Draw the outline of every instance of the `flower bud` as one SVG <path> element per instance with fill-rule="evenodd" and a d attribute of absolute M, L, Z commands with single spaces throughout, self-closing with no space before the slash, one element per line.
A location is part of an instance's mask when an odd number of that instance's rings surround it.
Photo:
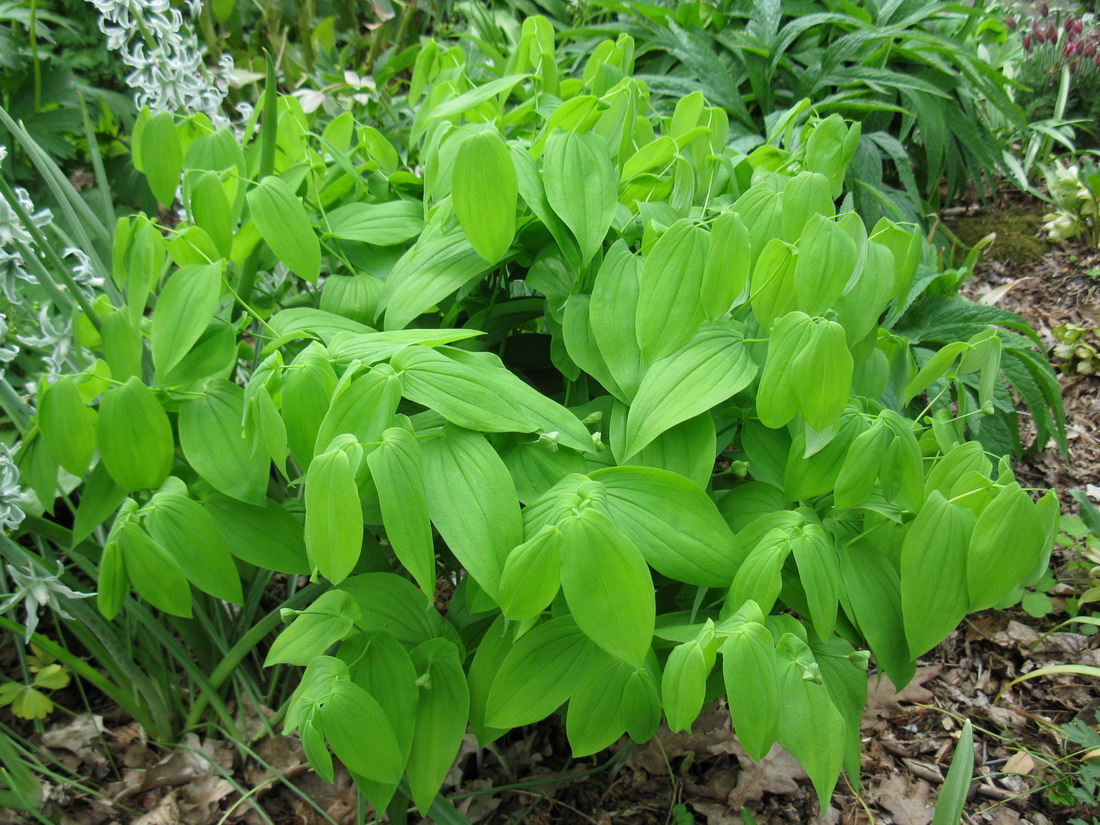
<path fill-rule="evenodd" d="M 1073 29 L 1074 34 L 1081 34 L 1083 31 L 1083 24 L 1082 20 L 1078 18 L 1079 19 L 1075 19 Z"/>
<path fill-rule="evenodd" d="M 1095 64 L 1098 66 L 1100 66 L 1100 55 L 1098 55 L 1095 59 Z"/>
<path fill-rule="evenodd" d="M 1010 14 L 1005 16 L 1005 23 L 1008 28 L 1014 30 L 1017 28 L 1018 24 L 1014 16 Z"/>
<path fill-rule="evenodd" d="M 1035 29 L 1033 32 L 1036 43 L 1041 44 L 1045 42 L 1045 35 L 1042 29 Z"/>
<path fill-rule="evenodd" d="M 1025 34 L 1022 39 L 1022 44 L 1025 51 L 1030 51 L 1032 44 L 1032 38 L 1031 34 Z"/>
<path fill-rule="evenodd" d="M 1074 26 L 1076 19 L 1072 14 L 1066 17 L 1063 25 L 1066 32 L 1073 32 Z"/>
<path fill-rule="evenodd" d="M 1040 3 L 1038 10 L 1041 18 L 1046 18 L 1049 14 L 1049 7 L 1047 3 L 1043 2 L 1044 3 Z"/>
<path fill-rule="evenodd" d="M 1082 54 L 1087 57 L 1092 57 L 1096 55 L 1096 43 L 1090 40 L 1083 45 L 1082 50 Z"/>
<path fill-rule="evenodd" d="M 1045 32 L 1047 40 L 1053 43 L 1057 41 L 1058 36 L 1056 28 L 1053 24 L 1049 24 Z"/>

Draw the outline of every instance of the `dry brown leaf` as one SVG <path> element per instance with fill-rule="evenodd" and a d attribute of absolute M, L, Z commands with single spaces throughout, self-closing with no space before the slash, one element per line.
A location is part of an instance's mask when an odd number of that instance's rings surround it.
<path fill-rule="evenodd" d="M 897 690 L 886 674 L 868 676 L 868 698 L 861 721 L 861 729 L 866 730 L 880 726 L 883 721 L 894 718 L 903 712 L 902 703 L 916 702 L 925 703 L 933 699 L 933 694 L 923 685 L 939 674 L 942 669 L 939 665 L 919 668 L 913 678 L 901 691 Z"/>
<path fill-rule="evenodd" d="M 176 791 L 172 791 L 161 799 L 153 810 L 133 820 L 131 825 L 180 825 L 181 820 L 179 806 L 176 799 Z"/>
<path fill-rule="evenodd" d="M 106 733 L 102 716 L 86 713 L 75 716 L 68 724 L 56 726 L 42 735 L 41 742 L 46 748 L 66 750 L 76 755 L 83 762 L 93 765 L 105 764 L 106 758 L 101 742 L 101 735 Z"/>
<path fill-rule="evenodd" d="M 912 781 L 900 775 L 893 775 L 867 794 L 869 798 L 894 816 L 896 825 L 929 825 L 934 815 L 934 805 L 929 799 L 931 786 L 923 780 Z"/>
<path fill-rule="evenodd" d="M 762 799 L 765 793 L 778 794 L 797 794 L 800 789 L 797 781 L 806 779 L 807 775 L 800 764 L 786 751 L 777 744 L 760 762 L 753 761 L 737 743 L 736 754 L 741 766 L 737 784 L 727 798 L 727 803 L 733 810 L 738 810 L 748 802 Z"/>
<path fill-rule="evenodd" d="M 1004 769 L 1005 773 L 1027 775 L 1035 768 L 1035 762 L 1031 755 L 1025 751 L 1018 751 L 1009 758 L 1005 765 Z"/>

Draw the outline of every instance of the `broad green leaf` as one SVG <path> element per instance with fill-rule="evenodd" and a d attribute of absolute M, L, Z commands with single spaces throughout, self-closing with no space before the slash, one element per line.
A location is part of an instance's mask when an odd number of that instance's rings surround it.
<path fill-rule="evenodd" d="M 227 378 L 237 363 L 238 348 L 235 330 L 231 325 L 219 319 L 215 318 L 203 331 L 195 344 L 172 369 L 156 377 L 163 386 L 172 387 L 187 387 L 209 378 Z"/>
<path fill-rule="evenodd" d="M 257 186 L 248 192 L 247 199 L 252 218 L 259 229 L 264 241 L 280 261 L 294 274 L 310 282 L 316 281 L 319 276 L 321 265 L 321 251 L 318 239 L 301 199 L 295 195 L 294 190 L 281 178 L 269 176 L 262 179 Z"/>
<path fill-rule="evenodd" d="M 798 309 L 812 316 L 820 314 L 835 307 L 845 287 L 853 275 L 857 261 L 857 249 L 855 243 L 835 220 L 822 215 L 814 215 L 806 225 L 798 240 L 799 253 L 793 276 L 793 280 L 798 302 Z"/>
<path fill-rule="evenodd" d="M 491 264 L 495 264 L 507 253 L 515 234 L 518 197 L 518 184 L 516 172 L 508 149 L 495 131 L 485 131 L 470 136 L 463 141 L 458 150 L 452 175 L 452 199 L 456 216 L 473 248 Z"/>
<path fill-rule="evenodd" d="M 84 400 L 73 376 L 67 375 L 61 377 L 40 396 L 38 422 L 40 430 L 55 461 L 69 472 L 80 477 L 84 476 L 95 452 L 97 416 Z"/>
<path fill-rule="evenodd" d="M 617 202 L 618 182 L 607 141 L 596 135 L 557 131 L 551 134 L 547 142 L 542 175 L 549 204 L 575 236 L 580 247 L 583 262 L 587 263 L 600 247 L 614 216 Z"/>
<path fill-rule="evenodd" d="M 239 575 L 216 522 L 200 504 L 184 495 L 162 492 L 154 496 L 149 505 L 150 511 L 146 517 L 145 526 L 152 538 L 174 557 L 188 579 L 198 588 L 221 600 L 241 605 L 243 597 Z"/>
<path fill-rule="evenodd" d="M 324 347 L 315 341 L 301 351 L 287 370 L 282 390 L 281 413 L 285 424 L 291 453 L 301 467 L 307 467 L 313 457 L 318 432 L 330 405 L 330 400 L 338 379 Z"/>
<path fill-rule="evenodd" d="M 232 238 L 235 221 L 232 214 L 232 206 L 218 174 L 212 171 L 190 172 L 184 187 L 189 199 L 189 208 L 194 223 L 205 231 L 211 238 L 221 256 L 228 258 L 232 250 Z"/>
<path fill-rule="evenodd" d="M 183 453 L 195 471 L 220 492 L 250 504 L 263 505 L 266 500 L 270 463 L 267 456 L 253 448 L 244 436 L 242 425 L 244 392 L 242 388 L 224 379 L 209 384 L 204 395 L 181 405 L 179 416 L 179 435 Z"/>
<path fill-rule="evenodd" d="M 778 320 L 771 332 L 766 360 L 756 398 L 757 410 L 761 422 L 768 428 L 777 429 L 789 423 L 799 411 L 800 389 L 794 379 L 794 364 L 804 352 L 815 334 L 815 327 L 812 320 L 805 313 L 794 311 Z"/>
<path fill-rule="evenodd" d="M 637 743 L 647 742 L 655 735 L 662 717 L 657 677 L 657 667 L 651 665 L 650 667 L 632 670 L 623 689 L 621 712 L 623 724 L 629 736 Z"/>
<path fill-rule="evenodd" d="M 457 754 L 466 730 L 469 713 L 469 691 L 457 648 L 446 639 L 431 639 L 415 648 L 409 653 L 421 679 L 413 743 L 407 766 L 412 800 L 422 814 L 426 814 L 441 786 Z"/>
<path fill-rule="evenodd" d="M 335 584 L 342 582 L 352 571 L 359 559 L 363 541 L 363 517 L 354 469 L 345 450 L 337 448 L 315 457 L 310 464 L 305 476 L 305 501 L 306 507 L 305 540 L 310 562 L 319 572 Z"/>
<path fill-rule="evenodd" d="M 490 690 L 504 660 L 513 647 L 512 632 L 514 625 L 501 614 L 493 621 L 479 641 L 472 660 L 468 666 L 467 681 L 470 692 L 470 726 L 480 744 L 484 746 L 505 733 L 503 729 L 487 727 L 486 722 L 486 711 Z"/>
<path fill-rule="evenodd" d="M 799 254 L 797 247 L 773 237 L 760 251 L 752 272 L 750 290 L 750 301 L 753 313 L 764 330 L 771 330 L 778 319 L 797 309 L 798 302 L 794 284 L 794 275 Z"/>
<path fill-rule="evenodd" d="M 303 611 L 295 611 L 297 615 L 272 643 L 264 663 L 265 668 L 280 663 L 306 665 L 316 657 L 324 654 L 332 645 L 348 636 L 360 614 L 359 607 L 351 596 L 339 590 L 329 590 L 322 594 Z"/>
<path fill-rule="evenodd" d="M 849 543 L 839 555 L 841 562 L 841 602 L 845 612 L 866 640 L 877 661 L 888 674 L 894 685 L 905 685 L 913 677 L 915 666 L 909 653 L 902 616 L 899 574 L 896 563 L 875 548 L 864 542 Z"/>
<path fill-rule="evenodd" d="M 380 705 L 392 725 L 403 761 L 407 760 L 412 747 L 419 690 L 416 685 L 417 673 L 406 649 L 392 634 L 383 631 L 368 633 L 357 633 L 340 645 L 338 657 L 347 664 L 351 680 L 369 693 Z M 355 780 L 376 810 L 385 810 L 397 786 L 392 783 L 379 783 L 360 776 Z"/>
<path fill-rule="evenodd" d="M 944 376 L 960 355 L 966 352 L 969 348 L 966 342 L 954 341 L 939 349 L 925 364 L 907 385 L 904 392 L 904 399 L 906 403 Z"/>
<path fill-rule="evenodd" d="M 561 446 L 551 440 L 541 438 L 533 440 L 526 436 L 517 436 L 505 443 L 496 445 L 498 453 L 510 472 L 520 501 L 525 504 L 537 499 L 567 475 L 585 472 L 586 462 L 579 452 Z"/>
<path fill-rule="evenodd" d="M 623 697 L 627 682 L 635 669 L 620 661 L 606 657 L 600 657 L 591 663 L 589 671 L 580 681 L 570 698 L 566 718 L 566 731 L 574 758 L 591 755 L 611 746 L 625 731 L 622 710 Z"/>
<path fill-rule="evenodd" d="M 532 432 L 538 428 L 517 407 L 509 395 L 502 395 L 486 385 L 484 378 L 487 367 L 462 364 L 428 347 L 411 346 L 393 355 L 390 363 L 399 374 L 405 397 L 438 413 L 453 423 L 465 428 L 491 432 Z"/>
<path fill-rule="evenodd" d="M 721 645 L 724 681 L 735 732 L 746 751 L 753 759 L 760 760 L 769 752 L 778 735 L 780 709 L 779 674 L 774 643 L 771 633 L 761 623 L 745 622 L 736 627 Z"/>
<path fill-rule="evenodd" d="M 213 517 L 231 553 L 246 562 L 262 569 L 268 569 L 287 574 L 304 575 L 312 572 L 306 551 L 302 524 L 284 508 L 269 500 L 262 506 L 246 504 L 226 496 L 212 495 L 203 502 L 204 509 Z"/>
<path fill-rule="evenodd" d="M 814 330 L 802 351 L 796 355 L 792 364 L 792 376 L 796 389 L 797 402 L 807 424 L 819 431 L 827 429 L 838 421 L 850 398 L 854 365 L 846 341 L 844 330 L 839 324 L 831 321 L 814 322 Z"/>
<path fill-rule="evenodd" d="M 715 457 L 718 453 L 714 419 L 710 412 L 705 412 L 679 423 L 662 433 L 628 460 L 633 464 L 667 470 L 678 473 L 703 488 L 707 487 L 714 472 Z M 617 402 L 612 409 L 611 440 L 612 449 L 623 441 L 629 408 Z"/>
<path fill-rule="evenodd" d="M 371 443 L 381 441 L 382 434 L 391 424 L 402 394 L 402 382 L 388 364 L 380 364 L 359 374 L 354 368 L 339 381 L 333 393 L 329 407 L 320 425 L 314 447 L 314 455 L 327 450 L 333 439 L 342 434 L 351 434 L 359 443 Z"/>
<path fill-rule="evenodd" d="M 595 471 L 590 478 L 603 484 L 607 494 L 603 504 L 612 521 L 638 548 L 647 562 L 660 573 L 682 582 L 710 587 L 727 587 L 745 555 L 711 500 L 701 488 L 675 473 L 652 468 L 632 467 L 615 467 Z"/>
<path fill-rule="evenodd" d="M 377 314 L 384 286 L 384 281 L 368 273 L 359 273 L 351 276 L 333 275 L 325 279 L 319 306 L 324 311 L 333 313 L 363 324 L 372 324 Z"/>
<path fill-rule="evenodd" d="M 504 657 L 490 690 L 486 710 L 486 723 L 497 728 L 512 728 L 540 721 L 561 706 L 570 696 L 596 659 L 605 657 L 578 626 L 573 616 L 565 615 L 536 626 L 516 642 Z"/>
<path fill-rule="evenodd" d="M 419 442 L 408 430 L 394 427 L 382 433 L 382 444 L 367 455 L 368 466 L 377 489 L 387 537 L 398 559 L 413 576 L 425 594 L 434 598 L 436 584 L 435 567 L 435 553 L 424 481 Z"/>
<path fill-rule="evenodd" d="M 862 271 L 857 281 L 836 301 L 835 306 L 840 321 L 844 327 L 850 344 L 854 344 L 865 338 L 877 325 L 880 318 L 894 294 L 895 286 L 895 265 L 891 251 L 880 243 L 868 242 L 866 246 L 867 254 Z"/>
<path fill-rule="evenodd" d="M 509 552 L 523 540 L 523 528 L 514 485 L 503 462 L 481 434 L 448 425 L 440 437 L 426 439 L 421 445 L 429 513 L 440 534 L 460 563 L 493 599 L 498 595 L 501 572 Z"/>
<path fill-rule="evenodd" d="M 424 346 L 412 346 L 396 354 L 390 362 L 401 375 L 405 397 L 436 411 L 453 423 L 466 428 L 490 432 L 531 432 L 554 433 L 563 445 L 583 451 L 592 450 L 592 440 L 588 431 L 574 414 L 524 382 L 504 367 L 498 358 L 486 353 L 471 353 L 451 348 L 432 349 Z"/>
<path fill-rule="evenodd" d="M 625 443 L 616 451 L 622 460 L 626 460 L 648 445 L 659 435 L 674 426 L 706 411 L 726 400 L 749 385 L 756 374 L 757 368 L 743 342 L 743 328 L 736 322 L 728 321 L 703 326 L 690 342 L 679 351 L 651 365 L 643 378 L 627 418 Z"/>
<path fill-rule="evenodd" d="M 125 381 L 132 377 L 141 377 L 142 370 L 143 339 L 136 322 L 127 311 L 119 310 L 108 315 L 103 321 L 101 329 L 104 357 L 110 367 L 112 379 L 119 381 Z"/>
<path fill-rule="evenodd" d="M 630 398 L 637 391 L 643 372 L 641 352 L 638 343 L 636 319 L 642 268 L 642 260 L 632 254 L 624 242 L 618 240 L 607 252 L 596 275 L 589 306 L 589 319 L 593 336 L 603 360 L 615 381 Z"/>
<path fill-rule="evenodd" d="M 484 275 L 491 268 L 484 258 L 475 251 L 461 231 L 456 230 L 440 237 L 422 236 L 423 244 L 419 242 L 406 252 L 387 276 L 381 302 L 385 310 L 385 329 L 398 330 L 407 326 L 416 318 L 456 291 Z"/>
<path fill-rule="evenodd" d="M 94 530 L 103 524 L 109 516 L 117 510 L 126 497 L 126 492 L 113 481 L 104 463 L 100 461 L 92 470 L 83 484 L 81 497 L 76 511 L 74 524 L 72 530 L 72 540 L 71 547 L 75 548 L 91 535 Z"/>
<path fill-rule="evenodd" d="M 703 274 L 700 295 L 702 309 L 707 319 L 713 322 L 721 319 L 743 292 L 748 283 L 751 272 L 752 252 L 748 230 L 735 212 L 728 211 L 722 213 L 711 226 L 709 247 Z"/>
<path fill-rule="evenodd" d="M 220 298 L 222 265 L 220 261 L 214 263 L 182 267 L 170 277 L 158 298 L 152 320 L 152 354 L 158 377 L 166 376 L 197 342 L 214 316 Z"/>
<path fill-rule="evenodd" d="M 694 640 L 676 646 L 672 651 L 664 667 L 661 693 L 669 728 L 673 731 L 689 730 L 702 709 L 706 693 L 706 684 L 713 661 L 708 665 L 706 652 L 698 640 Z"/>
<path fill-rule="evenodd" d="M 568 357 L 579 367 L 594 378 L 609 392 L 618 398 L 626 399 L 630 394 L 619 385 L 612 374 L 595 337 L 596 326 L 591 318 L 591 297 L 581 292 L 569 296 L 566 301 L 563 315 L 561 335 Z"/>
<path fill-rule="evenodd" d="M 126 595 L 129 591 L 129 586 L 126 569 L 121 547 L 118 541 L 110 541 L 105 545 L 98 572 L 97 607 L 107 621 L 112 621 L 119 613 Z"/>
<path fill-rule="evenodd" d="M 976 473 L 986 478 L 990 475 L 992 465 L 980 442 L 973 441 L 959 444 L 944 456 L 936 461 L 925 479 L 925 493 L 929 494 L 934 491 L 938 491 L 946 497 L 954 495 L 952 491 L 962 478 L 972 473 Z"/>
<path fill-rule="evenodd" d="M 770 181 L 763 181 L 754 185 L 742 194 L 734 204 L 732 210 L 743 222 L 749 234 L 752 259 L 751 263 L 754 269 L 765 247 L 771 240 L 780 238 L 782 231 L 782 195 L 776 191 L 775 184 Z"/>
<path fill-rule="evenodd" d="M 701 296 L 710 238 L 706 232 L 687 219 L 681 219 L 672 225 L 656 242 L 645 259 L 642 270 L 637 308 L 636 329 L 639 345 L 645 362 L 652 363 L 677 351 L 692 338 L 704 318 Z"/>
<path fill-rule="evenodd" d="M 546 525 L 531 538 L 513 549 L 508 555 L 503 568 L 500 589 L 500 605 L 507 618 L 519 620 L 534 618 L 549 606 L 560 588 L 560 561 L 562 537 L 560 532 L 554 525 Z"/>
<path fill-rule="evenodd" d="M 835 626 L 841 581 L 840 560 L 831 535 L 818 525 L 809 522 L 791 537 L 791 549 L 797 565 L 799 576 L 805 592 L 814 630 L 821 639 L 831 638 Z"/>
<path fill-rule="evenodd" d="M 385 630 L 404 644 L 415 645 L 432 638 L 446 635 L 444 620 L 428 597 L 407 579 L 392 573 L 382 572 L 356 575 L 346 579 L 338 588 L 350 594 L 356 601 L 363 613 L 356 623 L 363 632 L 371 633 Z"/>
<path fill-rule="evenodd" d="M 731 613 L 739 610 L 750 600 L 758 605 L 766 614 L 772 610 L 782 588 L 781 570 L 792 548 L 791 532 L 783 528 L 777 528 L 766 533 L 762 539 L 748 554 L 738 570 L 730 586 L 727 598 L 727 608 Z"/>
<path fill-rule="evenodd" d="M 1014 481 L 999 492 L 977 518 L 966 559 L 966 580 L 969 597 L 969 611 L 977 611 L 996 605 L 1024 581 L 1042 553 L 1045 540 L 1044 526 L 1030 496 Z"/>
<path fill-rule="evenodd" d="M 970 607 L 966 584 L 967 554 L 976 519 L 969 511 L 949 501 L 940 492 L 933 490 L 906 532 L 900 558 L 901 596 L 906 638 L 912 655 L 919 656 L 936 646 L 961 622 Z"/>
<path fill-rule="evenodd" d="M 111 476 L 120 487 L 127 491 L 157 488 L 167 478 L 173 463 L 174 441 L 168 417 L 153 392 L 136 377 L 131 377 L 123 385 L 114 387 L 105 393 L 100 403 L 98 428 L 97 433 L 101 458 Z"/>
<path fill-rule="evenodd" d="M 776 653 L 779 664 L 780 715 L 777 740 L 804 768 L 812 781 L 822 808 L 827 806 L 840 773 L 845 749 L 845 727 L 843 718 L 831 699 L 828 689 L 820 678 L 819 668 L 808 646 L 792 634 L 787 634 L 780 641 Z"/>
<path fill-rule="evenodd" d="M 134 136 L 134 166 L 144 173 L 155 196 L 162 205 L 169 206 L 174 202 L 183 164 L 183 154 L 179 133 L 170 112 L 161 112 L 151 117 Z"/>
<path fill-rule="evenodd" d="M 880 421 L 876 421 L 870 428 L 857 436 L 851 443 L 835 485 L 835 501 L 837 506 L 843 508 L 857 507 L 866 502 L 872 493 L 882 465 L 883 455 L 893 437 L 889 429 Z"/>
<path fill-rule="evenodd" d="M 361 687 L 351 682 L 337 682 L 320 710 L 322 729 L 333 751 L 350 771 L 379 782 L 395 783 L 400 780 L 405 764 L 391 724 L 377 701 Z"/>
<path fill-rule="evenodd" d="M 641 665 L 651 644 L 655 619 L 655 605 L 653 583 L 647 566 L 639 550 L 605 515 L 591 507 L 565 519 L 558 524 L 562 536 L 561 559 L 562 590 L 578 625 L 594 642 L 613 656 L 633 665 Z"/>
<path fill-rule="evenodd" d="M 419 202 L 397 200 L 379 203 L 351 203 L 327 213 L 327 234 L 340 239 L 365 243 L 377 246 L 385 246 L 402 244 L 420 235 L 424 228 L 423 207 Z"/>
<path fill-rule="evenodd" d="M 127 576 L 135 591 L 153 606 L 171 615 L 190 617 L 192 600 L 190 587 L 180 566 L 170 554 L 135 523 L 131 521 L 122 526 L 117 535 L 117 540 L 125 566 Z"/>
<path fill-rule="evenodd" d="M 784 240 L 795 242 L 803 233 L 806 227 L 812 223 L 815 216 L 823 216 L 830 218 L 835 217 L 835 208 L 828 179 L 821 174 L 805 170 L 791 178 L 787 178 L 784 183 L 782 207 L 782 227 Z"/>

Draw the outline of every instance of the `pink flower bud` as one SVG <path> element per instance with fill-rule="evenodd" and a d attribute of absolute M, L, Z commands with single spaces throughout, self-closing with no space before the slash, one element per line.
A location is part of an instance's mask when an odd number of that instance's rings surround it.
<path fill-rule="evenodd" d="M 1065 31 L 1069 32 L 1073 30 L 1076 19 L 1073 15 L 1069 15 L 1071 16 L 1067 16 L 1064 22 L 1064 27 Z"/>
<path fill-rule="evenodd" d="M 1017 28 L 1018 24 L 1014 16 L 1010 14 L 1005 16 L 1005 23 L 1008 28 L 1014 30 Z"/>
<path fill-rule="evenodd" d="M 1046 37 L 1049 42 L 1054 43 L 1056 42 L 1058 37 L 1056 28 L 1053 24 L 1049 24 L 1046 30 Z"/>
<path fill-rule="evenodd" d="M 1083 23 L 1081 19 L 1075 19 L 1073 30 L 1075 34 L 1081 34 L 1083 31 Z"/>
<path fill-rule="evenodd" d="M 1085 43 L 1083 47 L 1082 52 L 1084 56 L 1091 57 L 1095 56 L 1097 51 L 1096 43 L 1091 40 Z"/>
<path fill-rule="evenodd" d="M 1049 8 L 1048 3 L 1044 2 L 1039 4 L 1039 13 L 1042 18 L 1046 18 L 1049 13 Z"/>
<path fill-rule="evenodd" d="M 1032 46 L 1032 36 L 1029 34 L 1025 34 L 1022 39 L 1022 44 L 1025 51 L 1030 51 Z"/>
<path fill-rule="evenodd" d="M 1035 29 L 1033 33 L 1036 43 L 1041 44 L 1045 42 L 1045 35 L 1042 29 Z"/>

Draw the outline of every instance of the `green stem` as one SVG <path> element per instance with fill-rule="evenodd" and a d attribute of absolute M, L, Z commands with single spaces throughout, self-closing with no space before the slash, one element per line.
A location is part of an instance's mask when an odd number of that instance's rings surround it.
<path fill-rule="evenodd" d="M 222 661 L 208 677 L 208 683 L 212 689 L 217 690 L 251 651 L 282 622 L 281 609 L 285 607 L 292 608 L 315 597 L 324 586 L 320 584 L 313 584 L 304 588 L 262 619 L 237 642 L 225 655 Z M 191 707 L 184 726 L 185 730 L 190 729 L 198 723 L 209 699 L 208 693 L 203 692 Z"/>
<path fill-rule="evenodd" d="M 34 106 L 33 110 L 36 114 L 41 108 L 42 89 L 41 70 L 36 29 L 37 23 L 37 0 L 31 0 L 29 13 L 28 32 L 31 48 L 34 83 Z"/>
<path fill-rule="evenodd" d="M 0 406 L 8 415 L 21 433 L 25 433 L 29 425 L 33 410 L 22 400 L 14 389 L 4 377 L 0 377 Z"/>

